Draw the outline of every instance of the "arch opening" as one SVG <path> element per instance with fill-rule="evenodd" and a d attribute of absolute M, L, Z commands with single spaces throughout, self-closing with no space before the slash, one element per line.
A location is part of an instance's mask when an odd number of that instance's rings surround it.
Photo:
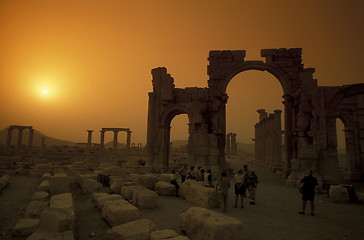
<path fill-rule="evenodd" d="M 179 168 L 182 163 L 187 163 L 188 151 L 188 125 L 189 123 L 187 114 L 177 114 L 172 120 L 170 124 L 170 144 L 168 164 L 169 168 L 174 169 Z"/>
<path fill-rule="evenodd" d="M 256 70 L 249 71 L 241 71 L 230 80 L 227 88 L 228 100 L 226 108 L 226 133 L 232 132 L 237 134 L 236 137 L 239 158 L 246 162 L 253 161 L 258 164 L 268 166 L 272 168 L 283 170 L 286 165 L 283 158 L 285 156 L 284 141 L 285 135 L 281 132 L 285 122 L 283 113 L 284 109 L 282 102 L 283 89 L 282 85 L 275 76 L 268 72 Z M 226 152 L 229 159 L 229 146 L 232 150 L 227 137 Z M 257 113 L 258 109 L 264 110 L 264 113 Z"/>

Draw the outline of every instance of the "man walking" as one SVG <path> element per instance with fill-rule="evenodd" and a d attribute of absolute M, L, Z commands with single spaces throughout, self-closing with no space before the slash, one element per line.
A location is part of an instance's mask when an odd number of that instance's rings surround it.
<path fill-rule="evenodd" d="M 301 181 L 300 191 L 302 194 L 302 211 L 301 211 L 298 213 L 304 215 L 307 203 L 307 201 L 310 201 L 311 212 L 311 216 L 314 216 L 314 202 L 315 192 L 315 188 L 318 184 L 318 182 L 317 178 L 313 177 L 313 173 L 311 169 L 307 172 L 307 176 L 304 177 Z"/>

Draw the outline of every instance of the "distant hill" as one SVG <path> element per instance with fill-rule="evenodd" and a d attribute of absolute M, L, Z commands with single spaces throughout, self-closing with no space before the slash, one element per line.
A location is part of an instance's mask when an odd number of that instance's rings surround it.
<path fill-rule="evenodd" d="M 33 146 L 41 146 L 42 140 L 43 137 L 44 139 L 44 143 L 48 146 L 56 145 L 60 146 L 64 145 L 68 145 L 70 146 L 78 144 L 76 143 L 71 141 L 63 140 L 58 139 L 47 136 L 39 131 L 35 130 L 33 134 Z M 4 146 L 7 142 L 7 137 L 8 131 L 6 127 L 5 129 L 1 130 L 0 133 L 0 144 L 4 144 Z M 29 131 L 28 130 L 24 130 L 23 132 L 22 143 L 26 145 L 28 144 L 29 135 Z M 12 133 L 12 145 L 16 145 L 18 140 L 18 130 L 13 130 Z"/>
<path fill-rule="evenodd" d="M 244 151 L 248 153 L 254 153 L 255 151 L 255 144 L 253 143 L 249 144 L 243 143 L 238 142 L 237 144 L 240 151 Z M 172 141 L 172 147 L 176 148 L 180 148 L 179 147 L 187 144 L 189 142 L 186 140 L 175 140 L 177 141 Z"/>

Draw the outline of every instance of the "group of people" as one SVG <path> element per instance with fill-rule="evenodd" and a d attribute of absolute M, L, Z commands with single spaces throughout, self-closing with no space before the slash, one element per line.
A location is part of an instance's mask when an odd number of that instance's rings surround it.
<path fill-rule="evenodd" d="M 211 169 L 206 170 L 200 167 L 194 168 L 196 167 L 192 166 L 188 169 L 187 164 L 183 164 L 182 168 L 178 170 L 178 174 L 179 174 L 181 179 L 181 183 L 188 179 L 195 180 L 200 182 L 206 187 L 214 187 L 211 173 Z M 170 176 L 170 183 L 174 185 L 176 188 L 176 196 L 179 196 L 178 191 L 179 193 L 179 188 L 180 188 L 177 180 L 178 178 L 177 172 L 176 170 L 172 170 L 172 172 Z"/>
<path fill-rule="evenodd" d="M 243 165 L 243 169 L 239 169 L 237 173 L 234 177 L 235 198 L 235 202 L 234 207 L 237 208 L 239 199 L 240 197 L 240 204 L 241 208 L 244 208 L 244 199 L 246 196 L 246 192 L 248 191 L 250 199 L 250 204 L 255 206 L 255 200 L 257 185 L 259 183 L 258 178 L 255 172 L 249 170 L 247 165 Z M 221 177 L 216 186 L 216 191 L 220 199 L 221 207 L 224 212 L 226 211 L 228 194 L 228 190 L 230 187 L 230 181 L 227 176 L 226 172 L 222 172 Z"/>
<path fill-rule="evenodd" d="M 210 169 L 206 171 L 202 168 L 192 166 L 188 169 L 185 163 L 182 168 L 178 172 L 181 178 L 182 183 L 187 179 L 199 181 L 206 187 L 214 187 L 219 197 L 221 208 L 225 212 L 227 207 L 228 191 L 230 187 L 230 180 L 225 172 L 221 172 L 221 177 L 215 186 L 214 186 Z M 249 170 L 247 165 L 244 165 L 243 168 L 238 170 L 234 177 L 234 188 L 235 197 L 234 208 L 238 208 L 239 197 L 240 199 L 240 207 L 244 209 L 244 199 L 249 192 L 250 204 L 255 206 L 256 190 L 259 182 L 255 171 Z M 308 201 L 310 202 L 311 216 L 314 216 L 314 205 L 315 189 L 318 184 L 318 180 L 313 176 L 313 172 L 309 170 L 304 178 L 300 182 L 300 192 L 302 195 L 302 210 L 298 213 L 304 215 Z M 173 169 L 170 179 L 170 183 L 176 186 L 176 194 L 178 197 L 179 186 L 177 180 L 177 171 Z"/>

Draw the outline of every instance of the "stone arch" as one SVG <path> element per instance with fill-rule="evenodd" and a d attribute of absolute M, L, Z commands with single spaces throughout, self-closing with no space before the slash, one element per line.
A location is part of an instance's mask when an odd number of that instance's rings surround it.
<path fill-rule="evenodd" d="M 234 77 L 240 73 L 251 70 L 264 71 L 266 71 L 274 76 L 279 82 L 283 90 L 284 94 L 289 93 L 289 92 L 292 87 L 287 77 L 284 72 L 283 72 L 276 66 L 272 64 L 266 63 L 262 61 L 247 61 L 241 64 L 238 64 L 228 72 L 227 76 L 223 79 L 222 84 L 222 88 L 221 88 L 226 94 L 227 87 L 230 82 Z"/>
<path fill-rule="evenodd" d="M 328 114 L 332 115 L 336 115 L 336 112 L 339 105 L 343 100 L 344 99 L 353 96 L 357 95 L 364 94 L 364 83 L 356 83 L 358 84 L 345 85 L 338 89 L 335 94 L 331 97 L 327 104 L 328 108 Z"/>
<path fill-rule="evenodd" d="M 160 127 L 160 132 L 161 154 L 162 158 L 161 160 L 162 166 L 159 166 L 163 169 L 168 169 L 169 165 L 170 151 L 170 139 L 171 123 L 174 118 L 178 115 L 182 114 L 186 114 L 188 117 L 189 126 L 191 123 L 192 115 L 191 111 L 188 107 L 181 105 L 170 105 L 161 115 L 161 121 L 162 125 Z"/>

